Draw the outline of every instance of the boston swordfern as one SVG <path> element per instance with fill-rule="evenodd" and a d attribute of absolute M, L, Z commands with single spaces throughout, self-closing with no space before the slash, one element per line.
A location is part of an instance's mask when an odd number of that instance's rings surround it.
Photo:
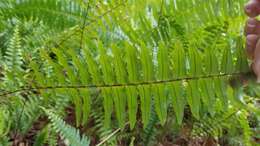
<path fill-rule="evenodd" d="M 24 96 L 29 98 L 37 96 L 44 109 L 52 108 L 58 112 L 64 114 L 64 109 L 70 102 L 74 104 L 77 128 L 87 124 L 94 107 L 93 98 L 101 98 L 104 112 L 104 125 L 108 128 L 112 125 L 111 120 L 116 118 L 117 126 L 122 128 L 128 123 L 133 130 L 140 120 L 145 129 L 150 122 L 153 108 L 162 126 L 167 121 L 169 108 L 173 108 L 177 123 L 182 124 L 186 107 L 188 106 L 194 118 L 199 121 L 206 113 L 214 117 L 220 108 L 222 112 L 228 111 L 229 106 L 236 106 L 250 110 L 241 98 L 243 96 L 242 87 L 234 88 L 230 87 L 229 82 L 230 77 L 238 77 L 242 74 L 249 72 L 248 62 L 244 50 L 241 30 L 244 19 L 241 13 L 244 0 L 230 1 L 223 0 L 209 1 L 195 0 L 191 1 L 187 0 L 163 1 L 150 0 L 138 1 L 133 0 L 116 2 L 112 1 L 97 2 L 91 1 L 84 3 L 77 1 L 34 1 L 29 0 L 15 1 L 0 2 L 0 12 L 3 16 L 3 20 L 8 22 L 17 21 L 22 22 L 31 19 L 38 19 L 47 27 L 56 31 L 54 41 L 49 41 L 49 35 L 37 48 L 37 53 L 27 59 L 24 54 L 15 56 L 20 61 L 18 66 L 12 68 L 12 74 L 19 73 L 10 77 L 6 68 L 4 67 L 1 86 L 6 91 L 1 93 L 1 97 L 23 100 Z M 3 53 L 2 62 L 6 62 L 17 63 L 11 57 L 9 52 L 21 53 L 14 50 L 21 48 L 16 46 L 19 28 L 15 28 L 14 36 L 7 51 Z M 61 129 L 64 124 L 57 128 L 61 122 L 54 114 L 46 112 L 56 130 L 66 136 L 67 132 Z M 23 81 L 19 86 L 7 87 L 5 83 L 17 83 L 17 81 Z M 245 127 L 245 119 L 241 118 L 240 123 Z M 33 9 L 39 5 L 43 5 L 41 9 Z M 9 63 L 4 63 L 5 66 L 10 67 Z M 22 72 L 20 68 L 26 68 Z"/>

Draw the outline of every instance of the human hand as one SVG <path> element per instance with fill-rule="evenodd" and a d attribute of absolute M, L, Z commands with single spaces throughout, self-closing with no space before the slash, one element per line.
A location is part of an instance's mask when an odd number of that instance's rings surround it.
<path fill-rule="evenodd" d="M 247 21 L 245 28 L 246 42 L 246 50 L 249 57 L 253 61 L 252 66 L 252 68 L 257 77 L 257 82 L 260 82 L 260 20 L 259 22 L 256 18 L 260 13 L 260 0 L 250 0 L 248 4 L 246 4 L 245 9 L 245 13 L 250 17 Z"/>

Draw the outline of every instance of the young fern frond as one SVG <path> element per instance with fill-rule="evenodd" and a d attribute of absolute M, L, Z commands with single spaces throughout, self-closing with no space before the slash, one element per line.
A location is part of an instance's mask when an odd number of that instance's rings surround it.
<path fill-rule="evenodd" d="M 80 136 L 80 134 L 78 130 L 71 126 L 66 124 L 59 116 L 55 114 L 51 111 L 46 109 L 43 109 L 50 120 L 52 126 L 55 131 L 61 135 L 64 140 L 68 140 L 68 145 L 73 146 L 87 146 L 91 143 L 90 142 L 88 138 L 84 136 Z"/>
<path fill-rule="evenodd" d="M 5 75 L 4 82 L 5 80 L 4 86 L 8 86 L 7 87 L 12 89 L 12 88 L 21 86 L 22 84 L 23 75 L 24 71 L 22 68 L 23 62 L 22 49 L 21 42 L 21 38 L 19 32 L 19 25 L 18 25 L 14 28 L 14 32 L 12 38 L 9 43 L 8 47 L 6 51 L 6 55 L 4 57 L 2 61 L 3 61 L 4 77 Z"/>

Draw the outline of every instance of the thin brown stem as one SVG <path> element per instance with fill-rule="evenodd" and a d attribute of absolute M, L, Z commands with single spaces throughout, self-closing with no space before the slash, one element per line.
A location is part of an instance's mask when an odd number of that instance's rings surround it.
<path fill-rule="evenodd" d="M 9 95 L 21 92 L 39 90 L 46 90 L 65 89 L 75 89 L 94 88 L 113 88 L 120 87 L 139 86 L 151 85 L 160 84 L 164 84 L 171 83 L 179 81 L 184 81 L 195 80 L 212 78 L 229 77 L 236 76 L 240 76 L 244 74 L 245 73 L 238 72 L 240 73 L 224 74 L 206 75 L 203 76 L 189 77 L 178 78 L 165 80 L 161 80 L 149 81 L 139 82 L 133 83 L 135 82 L 130 83 L 126 83 L 110 84 L 91 85 L 66 85 L 48 86 L 29 87 L 22 87 L 19 89 L 13 91 L 9 91 L 2 94 L 0 94 L 0 97 Z"/>

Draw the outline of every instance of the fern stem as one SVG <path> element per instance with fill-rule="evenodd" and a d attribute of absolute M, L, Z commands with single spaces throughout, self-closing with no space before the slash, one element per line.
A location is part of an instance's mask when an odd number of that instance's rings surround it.
<path fill-rule="evenodd" d="M 54 46 L 57 47 L 61 47 L 63 43 L 70 39 L 72 36 L 76 35 L 79 31 L 83 30 L 87 27 L 97 22 L 99 21 L 97 20 L 99 20 L 105 16 L 116 10 L 125 4 L 127 0 L 123 2 L 118 4 L 118 5 L 115 6 L 110 9 L 99 16 L 98 17 L 97 19 L 91 20 L 87 23 L 84 25 L 83 25 L 82 29 L 77 29 L 71 34 L 62 40 L 58 43 L 54 42 L 55 43 Z"/>
<path fill-rule="evenodd" d="M 85 29 L 84 29 L 86 25 L 87 21 L 88 14 L 90 7 L 90 1 L 88 1 L 88 3 L 86 11 L 84 15 L 83 26 L 82 24 L 81 33 L 80 47 L 81 49 L 82 47 L 84 35 L 84 33 Z"/>
<path fill-rule="evenodd" d="M 1 97 L 13 94 L 27 91 L 40 90 L 46 90 L 65 89 L 76 89 L 95 88 L 111 88 L 122 87 L 139 86 L 150 85 L 163 84 L 176 82 L 181 81 L 197 80 L 201 79 L 212 78 L 229 77 L 236 76 L 240 76 L 248 73 L 240 72 L 236 72 L 238 73 L 226 74 L 217 74 L 201 76 L 193 77 L 175 78 L 176 79 L 162 80 L 150 81 L 131 83 L 112 84 L 90 85 L 63 85 L 51 86 L 25 87 L 25 86 L 13 91 L 9 91 L 0 95 L 0 97 Z"/>

